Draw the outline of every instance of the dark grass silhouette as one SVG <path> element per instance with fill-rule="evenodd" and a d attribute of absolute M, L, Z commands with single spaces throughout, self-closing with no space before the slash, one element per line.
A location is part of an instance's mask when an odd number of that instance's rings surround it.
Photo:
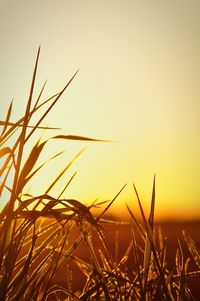
<path fill-rule="evenodd" d="M 185 227 L 186 231 L 171 239 L 170 225 L 158 227 L 154 222 L 155 188 L 155 176 L 153 183 L 150 214 L 146 219 L 136 187 L 133 184 L 141 215 L 141 221 L 135 217 L 132 209 L 126 206 L 131 218 L 128 222 L 116 221 L 106 218 L 106 213 L 125 186 L 121 188 L 111 201 L 100 204 L 96 203 L 86 206 L 77 200 L 61 198 L 63 194 L 75 176 L 73 175 L 56 198 L 51 195 L 51 190 L 67 172 L 71 165 L 81 154 L 82 150 L 65 166 L 48 187 L 44 187 L 43 195 L 34 196 L 25 193 L 25 187 L 43 166 L 61 154 L 56 154 L 38 167 L 36 165 L 45 145 L 50 140 L 36 142 L 26 159 L 24 151 L 28 141 L 39 129 L 54 130 L 56 129 L 41 126 L 42 122 L 60 98 L 74 78 L 77 72 L 60 92 L 45 100 L 41 101 L 45 84 L 34 102 L 33 95 L 40 52 L 39 48 L 37 56 L 28 100 L 24 116 L 15 122 L 11 121 L 12 101 L 8 110 L 5 120 L 0 121 L 2 128 L 0 139 L 0 156 L 3 162 L 0 172 L 1 177 L 0 190 L 1 198 L 5 197 L 3 192 L 8 191 L 9 196 L 0 214 L 0 300 L 42 301 L 47 300 L 193 300 L 198 291 L 194 284 L 200 273 L 200 253 L 197 245 Z M 71 135 L 53 135 L 51 139 L 77 140 L 98 142 L 103 140 Z M 43 110 L 42 116 L 33 124 L 31 120 L 38 110 Z M 97 206 L 102 206 L 102 212 L 97 216 L 92 215 L 92 209 Z M 165 236 L 169 236 L 169 243 Z"/>

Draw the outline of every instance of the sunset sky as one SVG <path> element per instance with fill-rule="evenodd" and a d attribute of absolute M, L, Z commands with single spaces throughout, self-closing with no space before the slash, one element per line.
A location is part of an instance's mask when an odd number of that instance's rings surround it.
<path fill-rule="evenodd" d="M 75 198 L 87 204 L 92 203 L 98 197 L 100 201 L 112 199 L 126 182 L 126 187 L 112 208 L 118 216 L 126 212 L 125 203 L 129 204 L 133 210 L 138 208 L 132 184 L 136 184 L 143 203 L 148 210 L 154 173 L 156 176 L 156 214 L 158 218 L 200 218 L 200 57 L 200 0 L 170 0 L 166 1 L 102 0 L 60 0 L 56 1 L 42 0 L 29 1 L 25 0 L 12 1 L 0 0 L 0 120 L 4 119 L 10 100 L 14 98 L 13 122 L 20 117 L 24 112 L 38 46 L 41 45 L 41 51 L 35 97 L 47 78 L 47 86 L 43 99 L 61 90 L 73 74 L 79 69 L 77 76 L 42 125 L 57 126 L 63 129 L 56 132 L 38 133 L 43 135 L 43 139 L 58 134 L 73 134 L 102 139 L 112 139 L 113 143 L 90 143 L 67 141 L 50 141 L 45 149 L 41 162 L 57 152 L 66 150 L 62 157 L 46 166 L 43 172 L 27 189 L 36 194 L 43 193 L 48 184 L 79 150 L 86 146 L 84 153 L 79 157 L 61 183 L 52 193 L 56 196 L 73 173 L 78 170 L 76 177 L 65 194 L 66 198 Z"/>

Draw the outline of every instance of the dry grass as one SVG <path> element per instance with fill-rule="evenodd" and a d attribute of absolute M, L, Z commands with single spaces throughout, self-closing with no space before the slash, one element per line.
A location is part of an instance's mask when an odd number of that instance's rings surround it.
<path fill-rule="evenodd" d="M 0 214 L 0 300 L 44 301 L 49 300 L 170 300 L 194 300 L 193 296 L 188 283 L 188 279 L 200 276 L 200 252 L 194 241 L 187 233 L 183 233 L 185 243 L 190 253 L 190 259 L 194 261 L 196 267 L 193 271 L 189 271 L 189 257 L 185 259 L 180 240 L 177 251 L 174 255 L 176 262 L 175 268 L 171 270 L 167 267 L 166 257 L 167 247 L 166 241 L 160 229 L 159 236 L 159 242 L 156 246 L 154 226 L 155 178 L 153 184 L 150 215 L 146 219 L 136 187 L 134 187 L 142 218 L 142 222 L 138 221 L 134 215 L 132 210 L 127 206 L 130 216 L 129 228 L 131 233 L 129 246 L 121 257 L 118 256 L 120 244 L 116 234 L 114 253 L 106 237 L 106 233 L 101 223 L 105 222 L 116 225 L 124 223 L 104 220 L 104 215 L 124 188 L 124 186 L 108 204 L 99 216 L 94 217 L 90 210 L 99 204 L 94 203 L 90 206 L 86 206 L 74 199 L 63 199 L 62 195 L 76 174 L 74 174 L 60 193 L 57 198 L 51 196 L 51 190 L 66 172 L 82 151 L 77 154 L 72 161 L 68 163 L 50 185 L 44 189 L 44 194 L 37 196 L 28 195 L 24 193 L 24 188 L 44 165 L 47 162 L 36 168 L 36 164 L 48 140 L 42 142 L 39 140 L 33 147 L 28 157 L 24 161 L 24 151 L 27 143 L 37 130 L 44 128 L 41 123 L 60 98 L 74 78 L 77 72 L 72 77 L 61 92 L 45 100 L 41 101 L 45 84 L 42 88 L 37 99 L 33 102 L 33 96 L 40 50 L 39 48 L 34 71 L 29 96 L 24 116 L 15 122 L 11 122 L 12 101 L 8 109 L 5 121 L 0 121 L 2 128 L 0 139 L 0 156 L 3 162 L 0 172 L 1 177 L 0 190 L 1 198 L 6 190 L 10 194 Z M 85 277 L 84 285 L 77 290 L 73 290 L 73 281 L 71 272 L 66 262 L 74 262 L 77 268 Z M 59 139 L 93 141 L 100 141 L 100 140 L 77 136 L 67 135 L 55 135 L 50 139 Z M 66 286 L 60 286 L 56 281 L 57 274 L 65 266 L 65 272 Z M 76 252 L 84 244 L 88 252 L 88 258 L 84 260 L 76 256 Z M 33 125 L 31 120 L 35 113 L 43 108 L 42 117 Z M 16 137 L 11 148 L 7 144 L 12 137 Z M 72 234 L 74 230 L 79 233 L 75 238 Z M 10 184 L 10 175 L 14 175 Z M 48 131 L 54 129 L 45 127 Z M 59 154 L 49 159 L 53 160 Z M 48 105 L 46 111 L 44 105 Z"/>

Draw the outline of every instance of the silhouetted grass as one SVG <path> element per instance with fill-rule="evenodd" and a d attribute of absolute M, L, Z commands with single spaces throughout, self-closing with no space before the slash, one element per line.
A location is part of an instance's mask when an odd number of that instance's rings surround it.
<path fill-rule="evenodd" d="M 185 259 L 181 242 L 178 240 L 178 249 L 174 256 L 176 264 L 173 270 L 168 268 L 166 259 L 167 245 L 160 228 L 159 235 L 159 244 L 155 244 L 154 218 L 155 196 L 155 177 L 153 183 L 150 215 L 148 220 L 145 216 L 139 195 L 135 186 L 134 188 L 142 217 L 141 221 L 137 220 L 131 208 L 127 206 L 130 216 L 130 222 L 125 223 L 129 225 L 130 233 L 130 242 L 123 255 L 119 257 L 120 240 L 116 236 L 114 252 L 111 242 L 107 240 L 103 224 L 115 224 L 116 228 L 124 223 L 104 219 L 105 214 L 125 186 L 118 192 L 97 217 L 93 216 L 91 209 L 103 204 L 94 203 L 89 206 L 83 205 L 79 200 L 62 198 L 63 194 L 74 178 L 74 174 L 56 198 L 51 195 L 51 190 L 59 181 L 68 170 L 72 164 L 81 154 L 82 150 L 65 166 L 48 187 L 44 187 L 43 194 L 36 196 L 25 194 L 24 188 L 45 164 L 62 153 L 56 154 L 38 167 L 35 166 L 46 144 L 51 139 L 56 139 L 88 141 L 107 141 L 72 135 L 55 135 L 51 138 L 42 142 L 38 140 L 31 150 L 26 159 L 24 153 L 26 144 L 36 131 L 40 129 L 53 130 L 57 128 L 42 127 L 41 123 L 57 102 L 77 74 L 77 71 L 60 92 L 45 100 L 41 101 L 44 85 L 34 103 L 33 98 L 33 93 L 35 85 L 40 50 L 39 48 L 37 56 L 28 100 L 24 116 L 15 122 L 11 121 L 13 103 L 9 106 L 5 120 L 0 122 L 2 129 L 0 140 L 0 156 L 3 162 L 0 173 L 2 179 L 0 185 L 0 194 L 2 199 L 6 190 L 10 193 L 8 200 L 3 200 L 5 204 L 0 213 L 0 300 L 16 301 L 77 300 L 194 300 L 187 280 L 200 275 L 200 251 L 192 238 L 184 231 L 183 236 L 185 243 L 196 266 L 193 271 L 189 270 L 189 257 Z M 83 275 L 84 285 L 74 290 L 71 271 L 65 263 L 72 262 Z M 65 266 L 63 279 L 66 279 L 66 285 L 61 286 L 56 280 L 59 272 Z M 78 250 L 82 250 L 84 244 L 88 252 L 86 260 L 76 255 Z M 32 117 L 42 108 L 43 114 L 35 124 L 31 123 Z M 16 137 L 10 148 L 10 139 Z M 46 111 L 44 105 L 48 105 Z M 74 235 L 74 231 L 79 234 Z"/>

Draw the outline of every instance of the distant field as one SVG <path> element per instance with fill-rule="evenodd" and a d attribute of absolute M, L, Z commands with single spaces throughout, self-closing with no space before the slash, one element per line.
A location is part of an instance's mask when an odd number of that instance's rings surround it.
<path fill-rule="evenodd" d="M 191 257 L 187 246 L 183 238 L 182 231 L 184 231 L 193 238 L 198 247 L 200 246 L 200 221 L 174 222 L 176 221 L 163 221 L 155 225 L 156 243 L 158 246 L 159 227 L 162 231 L 164 236 L 166 236 L 167 240 L 166 264 L 169 271 L 175 270 L 176 260 L 176 251 L 178 247 L 178 238 L 180 239 L 183 250 L 184 260 L 188 257 L 192 259 L 189 264 L 189 271 L 197 270 L 194 260 Z M 114 225 L 103 223 L 101 224 L 105 230 L 104 233 L 113 257 L 118 261 L 122 258 L 128 249 L 131 238 L 131 231 L 129 225 Z M 70 259 L 60 270 L 53 282 L 58 283 L 66 287 L 67 286 L 66 275 L 66 271 L 71 270 L 72 284 L 72 288 L 74 292 L 81 290 L 83 288 L 86 278 L 75 263 Z M 200 273 L 199 275 L 186 280 L 187 282 L 196 301 L 199 300 L 200 292 Z M 78 249 L 73 254 L 91 264 L 91 259 L 86 246 L 83 241 Z M 129 272 L 130 278 L 133 270 L 135 270 L 135 262 L 133 254 L 133 250 L 130 251 L 128 262 L 125 265 Z M 94 234 L 93 243 L 96 249 L 101 248 L 101 244 L 98 237 Z M 144 247 L 140 237 L 136 234 L 136 239 L 139 240 L 139 244 Z M 78 229 L 76 229 L 73 235 L 74 239 L 78 234 Z M 116 239 L 118 240 L 118 244 L 116 244 Z M 142 261 L 142 255 L 141 257 L 141 263 Z"/>

